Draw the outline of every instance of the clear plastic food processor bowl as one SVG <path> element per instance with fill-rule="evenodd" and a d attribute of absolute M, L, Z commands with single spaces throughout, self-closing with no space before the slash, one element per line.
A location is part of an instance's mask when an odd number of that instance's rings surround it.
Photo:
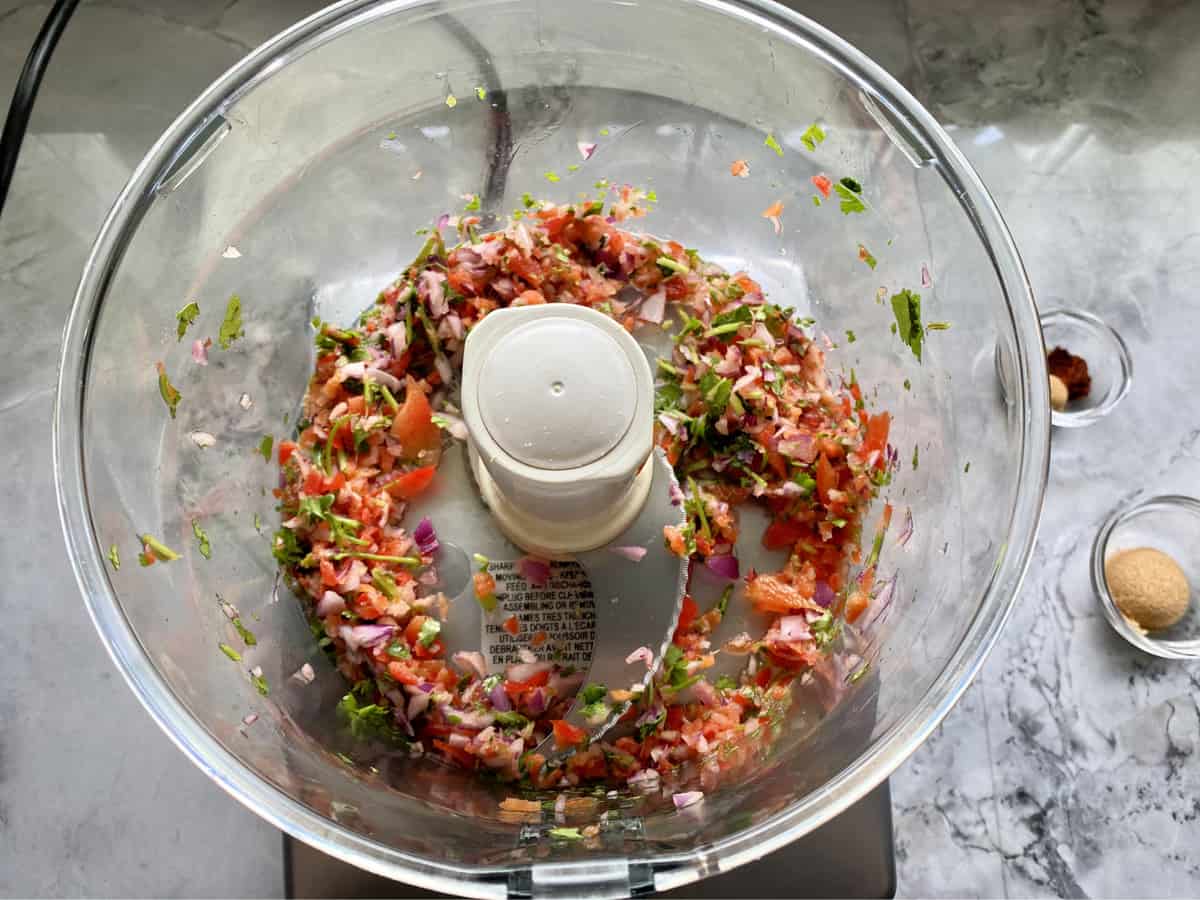
<path fill-rule="evenodd" d="M 1004 622 L 1031 552 L 1047 472 L 1049 418 L 1043 350 L 1034 304 L 1012 240 L 985 188 L 932 118 L 880 68 L 826 30 L 769 2 L 574 0 L 459 0 L 379 3 L 351 0 L 309 18 L 258 50 L 217 81 L 155 144 L 116 203 L 86 266 L 67 330 L 55 416 L 55 457 L 61 514 L 77 577 L 98 630 L 131 687 L 173 741 L 227 791 L 268 820 L 321 850 L 386 876 L 461 895 L 609 895 L 673 887 L 747 863 L 819 826 L 885 779 L 937 724 L 972 678 Z M 521 208 L 523 192 L 562 202 L 593 191 L 600 178 L 654 190 L 658 208 L 635 226 L 690 246 L 730 269 L 746 268 L 776 302 L 816 318 L 835 377 L 855 375 L 872 407 L 892 411 L 900 468 L 883 494 L 897 509 L 880 564 L 896 591 L 862 631 L 867 673 L 827 704 L 800 705 L 765 750 L 687 809 L 633 795 L 603 799 L 608 821 L 597 842 L 544 840 L 545 824 L 504 821 L 497 807 L 504 787 L 399 756 L 349 766 L 341 754 L 354 752 L 333 709 L 346 684 L 316 650 L 299 605 L 277 578 L 270 547 L 277 468 L 257 453 L 264 435 L 288 435 L 313 364 L 311 318 L 349 323 L 418 250 L 416 231 L 478 193 L 485 213 Z M 889 296 L 904 287 L 920 293 L 924 320 L 951 324 L 926 336 L 922 363 L 893 332 Z M 241 296 L 245 335 L 202 367 L 189 358 L 192 337 L 216 336 L 230 294 Z M 842 213 L 837 193 L 817 206 L 813 175 L 861 181 L 867 212 Z M 184 554 L 178 561 L 141 568 L 135 558 L 140 533 L 152 533 Z M 159 360 L 183 397 L 173 420 L 158 393 Z M 202 313 L 185 340 L 176 341 L 176 311 L 194 299 Z M 258 645 L 243 646 L 216 596 L 237 607 Z M 201 557 L 190 526 L 199 516 L 212 542 L 212 560 Z M 802 135 L 816 121 L 828 137 L 810 150 Z M 311 685 L 289 677 L 307 660 L 317 669 Z M 271 689 L 262 697 L 246 670 L 257 665 Z M 914 531 L 904 547 L 895 540 L 910 509 Z M 761 213 L 782 200 L 780 232 Z M 244 651 L 240 665 L 218 651 L 220 641 Z M 125 563 L 116 571 L 105 558 L 116 543 Z M 731 175 L 734 160 L 748 161 L 749 178 Z M 200 449 L 194 432 L 212 434 L 215 445 Z M 859 256 L 860 244 L 879 261 L 872 269 Z"/>

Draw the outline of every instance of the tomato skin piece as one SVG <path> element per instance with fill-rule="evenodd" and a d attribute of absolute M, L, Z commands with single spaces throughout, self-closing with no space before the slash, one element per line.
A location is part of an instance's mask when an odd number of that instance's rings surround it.
<path fill-rule="evenodd" d="M 699 612 L 698 606 L 690 595 L 684 595 L 680 613 L 676 629 L 674 635 L 675 640 L 685 633 L 698 616 Z"/>
<path fill-rule="evenodd" d="M 423 492 L 428 487 L 436 472 L 436 466 L 425 466 L 408 472 L 389 482 L 384 486 L 384 490 L 394 498 L 401 499 L 409 499 Z"/>
<path fill-rule="evenodd" d="M 832 181 L 826 175 L 816 175 L 811 178 L 812 183 L 820 192 L 824 198 L 829 198 L 832 188 Z"/>
<path fill-rule="evenodd" d="M 583 744 L 587 739 L 587 733 L 582 729 L 564 720 L 558 719 L 551 722 L 556 749 L 560 750 L 569 749 Z"/>
<path fill-rule="evenodd" d="M 502 627 L 507 633 L 515 637 L 519 634 L 520 627 L 518 618 L 514 615 L 510 615 L 503 623 Z"/>

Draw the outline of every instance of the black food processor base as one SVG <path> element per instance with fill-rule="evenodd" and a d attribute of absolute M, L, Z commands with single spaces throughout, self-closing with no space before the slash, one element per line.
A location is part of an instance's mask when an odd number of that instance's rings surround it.
<path fill-rule="evenodd" d="M 807 836 L 767 856 L 727 874 L 719 875 L 657 896 L 673 898 L 794 898 L 843 897 L 888 898 L 895 896 L 896 878 L 889 785 L 886 781 L 848 810 Z M 288 898 L 435 898 L 448 896 L 382 878 L 334 859 L 284 835 L 285 888 Z"/>

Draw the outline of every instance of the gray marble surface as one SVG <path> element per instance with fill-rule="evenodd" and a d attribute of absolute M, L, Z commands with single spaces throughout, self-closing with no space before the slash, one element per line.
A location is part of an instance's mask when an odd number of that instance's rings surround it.
<path fill-rule="evenodd" d="M 1091 539 L 1105 515 L 1136 497 L 1164 492 L 1195 493 L 1200 480 L 1200 430 L 1181 401 L 1186 385 L 1200 384 L 1200 357 L 1189 346 L 1200 325 L 1200 188 L 1191 176 L 1199 160 L 1200 5 L 1178 0 L 1010 0 L 809 1 L 792 3 L 856 43 L 913 88 L 951 131 L 990 186 L 1016 237 L 1041 304 L 1091 309 L 1122 330 L 1136 362 L 1133 392 L 1110 418 L 1085 432 L 1056 431 L 1045 518 L 1032 568 L 1011 622 L 976 683 L 927 744 L 893 778 L 900 891 L 908 896 L 1195 896 L 1200 894 L 1200 668 L 1145 657 L 1119 641 L 1101 617 L 1086 577 Z M 280 895 L 282 889 L 278 834 L 220 792 L 161 735 L 125 689 L 94 634 L 63 559 L 49 463 L 50 408 L 59 334 L 86 251 L 112 198 L 153 138 L 205 84 L 253 45 L 315 8 L 308 0 L 94 0 L 82 4 L 45 83 L 0 232 L 0 291 L 6 316 L 0 358 L 0 461 L 9 475 L 0 485 L 0 568 L 7 573 L 0 612 L 18 628 L 0 666 L 0 895 Z M 0 1 L 0 93 L 7 95 L 48 4 Z"/>

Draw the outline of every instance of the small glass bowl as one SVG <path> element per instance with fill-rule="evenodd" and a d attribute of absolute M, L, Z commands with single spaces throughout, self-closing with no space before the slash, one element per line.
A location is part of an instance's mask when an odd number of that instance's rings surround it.
<path fill-rule="evenodd" d="M 1104 523 L 1093 544 L 1091 573 L 1093 585 L 1107 619 L 1114 629 L 1132 645 L 1146 652 L 1163 658 L 1193 660 L 1200 659 L 1200 555 L 1200 501 L 1184 496 L 1165 495 L 1149 499 L 1133 507 L 1116 512 Z M 1182 620 L 1168 629 L 1146 633 L 1123 614 L 1109 592 L 1105 574 L 1105 561 L 1119 551 L 1148 546 L 1166 553 L 1178 563 L 1187 577 L 1191 593 L 1189 608 Z"/>
<path fill-rule="evenodd" d="M 1076 310 L 1054 309 L 1041 314 L 1040 321 L 1047 353 L 1060 346 L 1087 361 L 1092 388 L 1087 396 L 1070 402 L 1064 411 L 1052 410 L 1052 424 L 1061 427 L 1084 427 L 1095 423 L 1112 411 L 1129 390 L 1132 377 L 1132 361 L 1127 347 L 1118 333 L 1093 314 Z"/>

